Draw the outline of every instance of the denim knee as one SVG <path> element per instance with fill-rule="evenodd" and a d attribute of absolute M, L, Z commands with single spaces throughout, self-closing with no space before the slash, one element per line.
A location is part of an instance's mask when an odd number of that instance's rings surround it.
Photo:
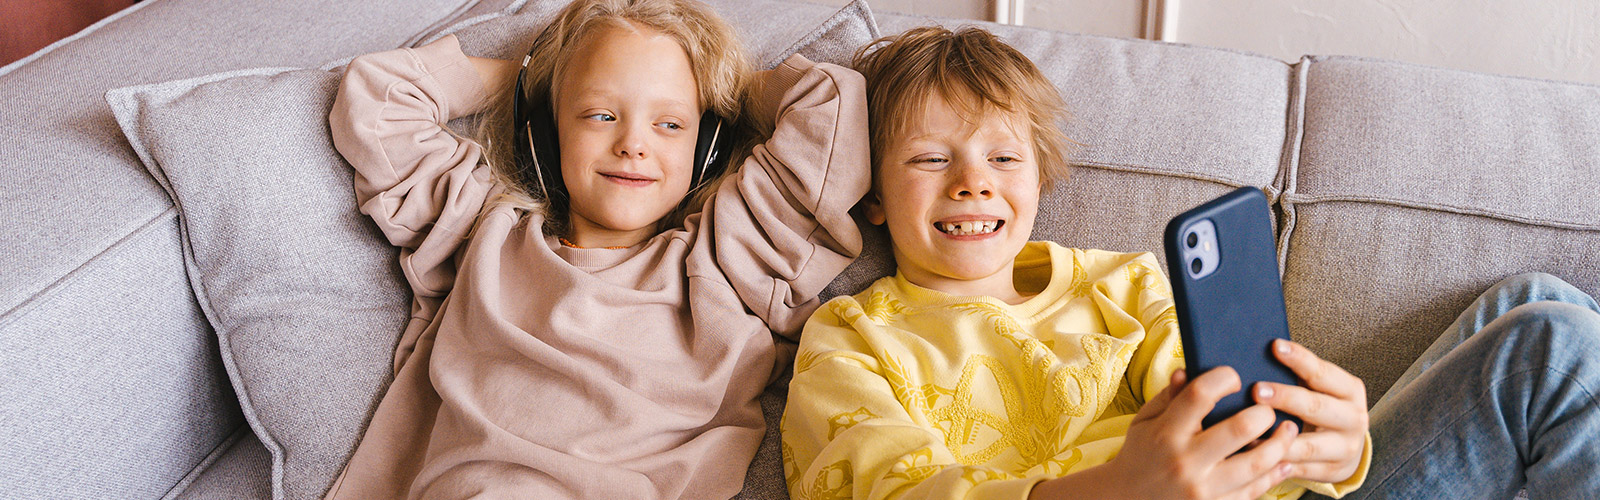
<path fill-rule="evenodd" d="M 1543 272 L 1532 272 L 1514 275 L 1506 278 L 1491 287 L 1487 294 L 1502 297 L 1519 297 L 1529 303 L 1540 301 L 1558 301 L 1594 309 L 1595 299 L 1579 289 L 1558 277 Z"/>
<path fill-rule="evenodd" d="M 1517 337 L 1502 339 L 1502 344 L 1508 347 L 1529 342 L 1556 355 L 1567 354 L 1600 359 L 1600 313 L 1581 305 L 1571 303 L 1548 300 L 1528 303 L 1515 307 L 1499 318 L 1495 322 L 1510 322 L 1513 327 L 1503 329 L 1504 334 Z"/>

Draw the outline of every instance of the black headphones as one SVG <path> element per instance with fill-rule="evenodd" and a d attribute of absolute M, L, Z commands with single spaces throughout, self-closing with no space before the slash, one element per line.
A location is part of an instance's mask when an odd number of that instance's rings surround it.
<path fill-rule="evenodd" d="M 569 200 L 562 176 L 559 158 L 559 144 L 552 106 L 546 93 L 529 100 L 524 94 L 523 82 L 532 53 L 524 57 L 517 79 L 513 105 L 515 159 L 524 181 L 529 188 L 536 186 L 549 203 L 564 207 Z M 690 194 L 726 169 L 729 155 L 727 149 L 732 145 L 733 127 L 725 125 L 725 121 L 710 109 L 701 116 L 697 133 Z"/>

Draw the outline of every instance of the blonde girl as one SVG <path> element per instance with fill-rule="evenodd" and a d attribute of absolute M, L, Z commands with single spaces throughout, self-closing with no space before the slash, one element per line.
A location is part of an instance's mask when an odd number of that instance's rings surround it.
<path fill-rule="evenodd" d="M 848 211 L 865 192 L 869 179 L 863 80 L 851 70 L 794 57 L 773 70 L 752 74 L 729 26 L 693 0 L 580 0 L 567 7 L 536 37 L 524 71 L 518 62 L 468 58 L 452 36 L 423 47 L 368 54 L 351 62 L 329 119 L 336 146 L 355 169 L 358 203 L 400 252 L 400 265 L 415 295 L 411 320 L 396 349 L 394 381 L 328 498 L 727 498 L 737 493 L 765 428 L 756 397 L 789 360 L 775 349 L 773 332 L 794 337 L 817 303 L 816 294 L 857 255 L 862 241 Z M 721 179 L 692 185 L 696 141 L 707 110 L 755 131 L 750 145 Z M 545 101 L 559 154 L 535 150 L 554 160 L 534 166 L 513 151 L 529 140 L 509 115 L 519 82 L 527 103 Z M 443 124 L 484 110 L 476 141 L 450 132 Z M 542 183 L 530 170 L 558 168 L 560 184 Z"/>

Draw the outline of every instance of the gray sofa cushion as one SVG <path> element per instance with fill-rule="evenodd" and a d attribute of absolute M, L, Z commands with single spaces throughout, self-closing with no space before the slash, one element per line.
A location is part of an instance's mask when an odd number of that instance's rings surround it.
<path fill-rule="evenodd" d="M 232 435 L 165 496 L 161 500 L 259 499 L 272 497 L 270 474 L 272 467 L 272 456 L 248 428 L 242 428 Z"/>
<path fill-rule="evenodd" d="M 396 264 L 396 253 L 354 206 L 351 170 L 333 149 L 325 121 L 340 74 L 318 70 L 267 70 L 225 73 L 201 78 L 113 90 L 107 96 L 129 140 L 151 173 L 175 201 L 183 229 L 184 259 L 196 298 L 217 333 L 223 362 L 248 422 L 272 455 L 275 498 L 315 498 L 324 493 L 352 450 L 389 377 L 394 346 L 406 320 L 410 298 Z"/>
<path fill-rule="evenodd" d="M 0 169 L 0 259 L 0 394 L 6 402 L 0 420 L 0 496 L 23 498 L 153 498 L 170 488 L 243 421 L 216 354 L 216 339 L 197 305 L 183 271 L 176 210 L 127 145 L 102 96 L 108 88 L 264 65 L 309 65 L 351 54 L 396 47 L 474 0 L 405 0 L 380 4 L 294 0 L 267 3 L 241 0 L 165 0 L 139 3 L 28 58 L 0 68 L 5 104 L 0 106 L 0 158 L 6 165 Z"/>
<path fill-rule="evenodd" d="M 768 0 L 707 0 L 708 4 L 735 28 L 759 67 L 774 67 L 785 57 L 799 51 L 814 60 L 845 64 L 854 49 L 855 35 L 845 30 L 860 30 L 863 36 L 876 35 L 877 27 L 865 2 L 859 0 L 838 8 L 805 3 Z M 464 52 L 472 56 L 519 60 L 527 52 L 530 40 L 566 2 L 546 0 L 529 2 L 514 9 L 512 14 L 492 14 L 468 20 L 421 40 L 421 45 L 447 34 L 456 34 Z"/>
<path fill-rule="evenodd" d="M 1600 87 L 1471 73 L 1392 62 L 1340 57 L 1317 57 L 1301 62 L 1301 150 L 1284 198 L 1286 289 L 1292 330 L 1305 344 L 1367 381 L 1369 398 L 1375 401 L 1425 347 L 1485 288 L 1508 275 L 1530 271 L 1552 272 L 1591 294 L 1600 293 L 1600 180 Z"/>
<path fill-rule="evenodd" d="M 1032 238 L 1057 241 L 1067 246 L 1125 251 L 1151 251 L 1161 260 L 1161 231 L 1172 216 L 1242 185 L 1263 187 L 1274 199 L 1281 186 L 1280 164 L 1284 154 L 1290 66 L 1276 59 L 1226 50 L 1057 32 L 977 22 L 879 14 L 884 33 L 898 33 L 915 26 L 935 23 L 951 28 L 972 24 L 992 31 L 1032 60 L 1062 93 L 1072 117 L 1063 127 L 1069 137 L 1083 145 L 1075 155 L 1071 181 L 1057 185 L 1042 201 Z M 873 229 L 865 254 L 828 288 L 824 295 L 853 294 L 894 269 L 883 231 Z"/>
<path fill-rule="evenodd" d="M 347 459 L 390 374 L 394 344 L 405 319 L 407 294 L 395 266 L 395 254 L 354 206 L 349 168 L 331 145 L 325 120 L 340 75 L 332 71 L 269 69 L 225 73 L 188 80 L 120 89 L 107 95 L 125 132 L 151 173 L 176 202 L 184 227 L 185 256 L 195 293 L 218 334 L 226 366 L 256 439 L 253 446 L 230 445 L 212 464 L 254 463 L 234 455 L 268 453 L 271 477 L 260 477 L 279 498 L 308 498 L 321 495 Z M 863 3 L 838 11 L 785 51 L 833 61 L 876 36 L 876 26 Z M 547 15 L 544 4 L 511 4 L 517 15 L 487 15 L 439 32 L 462 36 L 468 54 L 505 50 Z M 772 426 L 762 449 L 753 498 L 768 498 L 784 489 L 776 426 L 782 395 L 764 399 Z M 211 495 L 204 488 L 246 491 L 252 479 L 233 475 L 265 473 L 257 467 L 202 468 L 173 493 L 189 498 Z"/>
<path fill-rule="evenodd" d="M 217 370 L 216 340 L 207 329 L 191 330 L 192 326 L 206 324 L 188 289 L 178 251 L 179 223 L 171 210 L 0 319 L 0 474 L 0 497 L 33 499 L 156 498 L 166 491 L 242 422 L 226 378 Z"/>
<path fill-rule="evenodd" d="M 0 69 L 0 88 L 6 89 L 7 104 L 0 107 L 0 122 L 8 137 L 0 143 L 0 154 L 10 165 L 0 171 L 0 185 L 29 187 L 0 191 L 0 207 L 9 218 L 3 231 L 18 238 L 0 238 L 0 269 L 8 269 L 7 279 L 0 283 L 0 310 L 6 312 L 164 213 L 172 205 L 129 150 L 102 97 L 106 89 L 197 76 L 239 68 L 269 66 L 314 66 L 330 60 L 405 45 L 420 32 L 477 0 L 413 0 L 379 3 L 313 1 L 171 0 L 138 4 L 35 55 Z"/>

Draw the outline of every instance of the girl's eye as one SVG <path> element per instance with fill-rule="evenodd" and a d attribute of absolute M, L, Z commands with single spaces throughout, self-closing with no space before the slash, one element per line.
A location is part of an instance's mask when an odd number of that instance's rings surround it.
<path fill-rule="evenodd" d="M 918 158 L 913 158 L 910 163 L 927 164 L 939 164 L 948 163 L 948 159 L 940 157 L 922 157 Z"/>
<path fill-rule="evenodd" d="M 595 113 L 583 117 L 583 118 L 596 121 L 609 122 L 617 120 L 614 116 L 606 113 Z"/>
<path fill-rule="evenodd" d="M 662 122 L 657 125 L 671 130 L 680 130 L 684 127 L 677 123 L 673 122 Z"/>

